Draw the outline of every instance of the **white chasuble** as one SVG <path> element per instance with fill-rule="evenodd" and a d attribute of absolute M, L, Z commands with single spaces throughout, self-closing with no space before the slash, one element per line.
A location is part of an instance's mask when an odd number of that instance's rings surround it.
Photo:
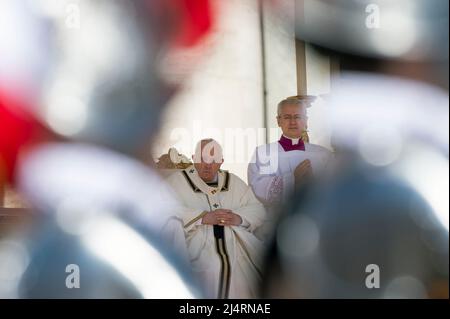
<path fill-rule="evenodd" d="M 192 166 L 182 171 L 178 171 L 168 177 L 168 182 L 176 192 L 182 205 L 178 210 L 178 216 L 183 220 L 189 257 L 194 273 L 200 281 L 208 298 L 258 298 L 258 286 L 261 279 L 261 260 L 263 252 L 263 244 L 252 232 L 265 221 L 265 210 L 262 204 L 257 200 L 252 191 L 243 181 L 233 174 L 219 170 L 217 184 L 207 184 L 199 176 L 193 165 Z M 206 213 L 221 208 L 231 210 L 242 218 L 242 225 L 236 226 L 202 225 L 202 218 Z"/>

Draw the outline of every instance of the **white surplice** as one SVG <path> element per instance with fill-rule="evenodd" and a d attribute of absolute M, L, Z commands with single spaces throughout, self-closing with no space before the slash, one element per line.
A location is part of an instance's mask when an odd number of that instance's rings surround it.
<path fill-rule="evenodd" d="M 265 204 L 270 204 L 278 200 L 284 199 L 294 187 L 295 182 L 294 175 L 294 170 L 301 162 L 307 159 L 311 161 L 312 170 L 314 175 L 319 173 L 325 169 L 332 157 L 332 153 L 327 149 L 321 146 L 315 144 L 305 143 L 305 151 L 297 150 L 285 151 L 278 141 L 257 147 L 248 166 L 248 177 L 249 183 L 258 199 L 259 199 Z"/>
<path fill-rule="evenodd" d="M 207 298 L 258 298 L 258 285 L 261 278 L 261 259 L 263 251 L 263 244 L 252 232 L 265 221 L 265 210 L 262 204 L 257 200 L 250 187 L 235 175 L 224 171 L 219 171 L 216 185 L 208 185 L 202 180 L 193 166 L 184 170 L 175 172 L 167 180 L 177 194 L 182 205 L 178 210 L 178 216 L 183 220 L 184 224 L 189 257 L 193 270 L 204 288 Z M 229 209 L 240 216 L 243 222 L 240 226 L 215 226 L 202 224 L 202 217 L 209 211 L 220 209 Z"/>

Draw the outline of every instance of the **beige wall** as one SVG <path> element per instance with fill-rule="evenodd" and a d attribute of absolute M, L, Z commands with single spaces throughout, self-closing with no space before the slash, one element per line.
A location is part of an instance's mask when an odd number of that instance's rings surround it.
<path fill-rule="evenodd" d="M 0 186 L 0 207 L 7 208 L 26 208 L 30 206 L 28 204 L 12 187 L 8 186 Z"/>

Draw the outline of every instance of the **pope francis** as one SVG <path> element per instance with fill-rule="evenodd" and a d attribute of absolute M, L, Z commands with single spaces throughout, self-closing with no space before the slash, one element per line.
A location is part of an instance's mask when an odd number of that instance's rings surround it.
<path fill-rule="evenodd" d="M 257 200 L 250 187 L 237 176 L 226 171 L 220 169 L 223 162 L 222 149 L 218 143 L 210 138 L 198 142 L 193 158 L 194 164 L 187 168 L 176 172 L 168 177 L 168 181 L 177 194 L 181 203 L 177 213 L 179 217 L 183 220 L 189 257 L 194 272 L 205 289 L 205 293 L 208 298 L 256 298 L 260 279 L 261 263 L 263 244 L 253 233 L 255 229 L 262 225 L 265 219 L 265 210 L 262 204 Z"/>

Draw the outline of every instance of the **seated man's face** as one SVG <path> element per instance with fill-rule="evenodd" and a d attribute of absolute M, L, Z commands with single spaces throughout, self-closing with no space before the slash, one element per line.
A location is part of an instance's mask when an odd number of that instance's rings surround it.
<path fill-rule="evenodd" d="M 221 152 L 214 147 L 214 144 L 206 143 L 202 143 L 201 152 L 203 154 L 196 154 L 193 159 L 194 159 L 194 165 L 201 179 L 206 182 L 213 182 L 223 162 L 222 156 Z"/>
<path fill-rule="evenodd" d="M 293 138 L 300 138 L 304 130 L 306 130 L 307 124 L 306 108 L 304 106 L 297 104 L 287 104 L 282 107 L 279 114 L 277 118 L 278 125 L 282 129 L 283 133 L 286 137 Z"/>

